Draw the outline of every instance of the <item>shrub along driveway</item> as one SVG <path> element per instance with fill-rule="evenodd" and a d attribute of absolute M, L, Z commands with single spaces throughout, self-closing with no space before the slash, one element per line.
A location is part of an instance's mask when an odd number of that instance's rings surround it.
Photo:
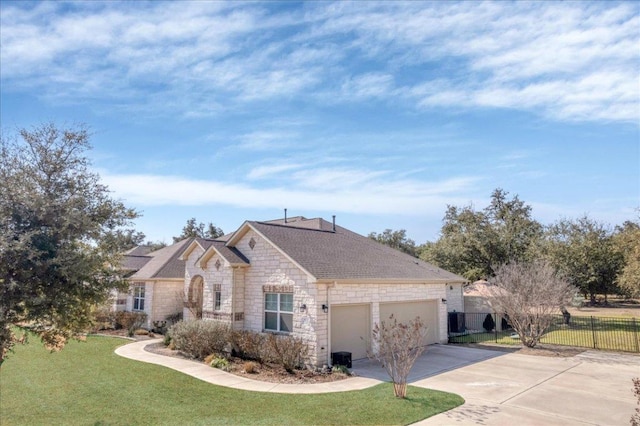
<path fill-rule="evenodd" d="M 452 392 L 460 395 L 467 401 L 464 405 L 417 423 L 421 425 L 455 424 L 460 425 L 595 425 L 627 425 L 636 405 L 636 400 L 632 393 L 632 378 L 640 376 L 640 356 L 594 351 L 587 351 L 572 357 L 548 357 L 505 353 L 451 346 L 435 346 L 427 351 L 412 373 L 416 377 L 427 377 L 412 381 L 411 385 Z M 444 358 L 449 358 L 450 370 L 442 363 Z M 434 355 L 434 363 L 429 362 L 430 355 Z"/>

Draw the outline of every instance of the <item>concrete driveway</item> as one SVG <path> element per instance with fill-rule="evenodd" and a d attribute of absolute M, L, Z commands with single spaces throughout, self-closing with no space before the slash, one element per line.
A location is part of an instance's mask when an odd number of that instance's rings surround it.
<path fill-rule="evenodd" d="M 428 350 L 415 365 L 410 378 L 411 385 L 451 392 L 461 395 L 467 401 L 460 407 L 425 420 L 417 424 L 426 425 L 628 425 L 637 403 L 632 391 L 632 377 L 640 377 L 640 356 L 591 351 L 567 358 L 524 355 L 453 346 L 435 345 Z M 382 368 L 368 361 L 355 361 L 353 371 L 362 376 L 388 380 Z"/>

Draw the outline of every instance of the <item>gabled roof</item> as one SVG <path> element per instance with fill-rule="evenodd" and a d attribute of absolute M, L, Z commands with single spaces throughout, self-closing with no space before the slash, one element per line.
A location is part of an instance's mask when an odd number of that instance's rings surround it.
<path fill-rule="evenodd" d="M 248 259 L 238 250 L 234 247 L 227 246 L 225 241 L 216 241 L 211 242 L 213 243 L 207 251 L 214 250 L 224 259 L 232 265 L 249 265 L 250 263 Z"/>
<path fill-rule="evenodd" d="M 171 245 L 152 252 L 143 257 L 150 258 L 129 278 L 143 280 L 149 279 L 176 278 L 184 278 L 185 272 L 185 262 L 180 259 L 180 255 L 186 246 L 194 240 L 193 238 L 188 238 Z"/>
<path fill-rule="evenodd" d="M 233 266 L 245 266 L 250 264 L 249 260 L 238 250 L 235 247 L 227 246 L 224 237 L 228 237 L 232 234 L 227 234 L 229 235 L 214 239 L 195 238 L 190 244 L 186 245 L 180 256 L 181 260 L 186 261 L 190 253 L 198 246 L 202 248 L 205 252 L 196 261 L 196 263 L 207 260 L 216 253 Z"/>
<path fill-rule="evenodd" d="M 151 252 L 152 251 L 152 247 L 148 245 L 141 245 L 133 248 L 124 253 L 126 254 L 124 255 L 139 256 L 144 256 Z"/>
<path fill-rule="evenodd" d="M 337 225 L 333 232 L 333 224 L 320 218 L 312 219 L 298 219 L 291 222 L 278 221 L 261 222 L 247 221 L 228 243 L 233 243 L 247 230 L 242 227 L 249 226 L 261 234 L 293 261 L 318 280 L 358 280 L 363 279 L 378 280 L 441 281 L 464 282 L 464 278 L 348 230 Z"/>
<path fill-rule="evenodd" d="M 125 254 L 122 259 L 122 269 L 126 271 L 137 271 L 143 267 L 151 258 L 150 256 L 141 256 Z"/>

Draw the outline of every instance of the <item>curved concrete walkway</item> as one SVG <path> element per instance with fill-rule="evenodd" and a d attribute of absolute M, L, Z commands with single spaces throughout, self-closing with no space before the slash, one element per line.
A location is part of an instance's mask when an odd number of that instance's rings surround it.
<path fill-rule="evenodd" d="M 259 381 L 246 378 L 229 373 L 216 368 L 212 368 L 201 362 L 155 354 L 144 350 L 145 346 L 156 343 L 161 342 L 161 339 L 134 342 L 119 347 L 114 351 L 118 355 L 130 359 L 162 366 L 175 370 L 212 384 L 243 390 L 265 392 L 299 394 L 340 392 L 364 389 L 379 384 L 380 380 L 362 377 L 354 377 L 333 382 L 313 384 L 282 384 Z"/>

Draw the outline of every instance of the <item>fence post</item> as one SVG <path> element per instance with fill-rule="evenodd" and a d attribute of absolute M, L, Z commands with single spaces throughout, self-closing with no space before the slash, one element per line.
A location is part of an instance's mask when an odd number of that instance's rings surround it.
<path fill-rule="evenodd" d="M 496 312 L 494 315 L 495 319 L 494 324 L 495 324 L 494 328 L 495 336 L 495 342 L 498 343 L 498 316 Z"/>
<path fill-rule="evenodd" d="M 592 316 L 590 316 L 591 327 L 592 331 L 593 344 L 594 349 L 597 349 L 597 345 L 595 329 L 594 322 L 594 317 Z"/>
<path fill-rule="evenodd" d="M 634 333 L 634 339 L 636 352 L 640 352 L 639 342 L 640 338 L 640 336 L 638 333 L 638 329 L 635 317 L 632 317 L 632 321 Z"/>

